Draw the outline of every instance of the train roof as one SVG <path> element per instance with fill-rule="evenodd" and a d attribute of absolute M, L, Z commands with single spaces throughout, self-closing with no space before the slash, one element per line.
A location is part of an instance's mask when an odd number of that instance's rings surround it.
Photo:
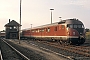
<path fill-rule="evenodd" d="M 48 27 L 51 26 L 57 25 L 60 24 L 83 24 L 80 20 L 76 19 L 68 19 L 64 20 L 59 21 L 61 22 L 56 22 L 51 24 L 41 25 L 42 26 L 33 27 L 32 29 L 41 28 L 43 27 L 44 28 L 48 26 Z M 28 29 L 23 29 L 25 30 L 29 30 L 32 28 L 26 28 Z"/>
<path fill-rule="evenodd" d="M 58 22 L 55 22 L 55 23 L 43 25 L 35 27 L 34 27 L 31 29 L 34 29 L 44 27 L 51 26 L 58 25 Z M 21 31 L 26 30 L 30 30 L 31 28 L 27 28 L 28 29 L 24 29 Z"/>
<path fill-rule="evenodd" d="M 67 19 L 66 22 L 66 24 L 83 24 L 80 20 L 76 19 Z"/>

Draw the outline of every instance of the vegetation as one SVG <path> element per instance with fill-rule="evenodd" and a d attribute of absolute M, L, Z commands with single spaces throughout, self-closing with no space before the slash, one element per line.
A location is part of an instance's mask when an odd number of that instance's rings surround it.
<path fill-rule="evenodd" d="M 90 32 L 86 32 L 86 39 L 90 40 Z"/>
<path fill-rule="evenodd" d="M 86 31 L 86 39 L 90 40 L 90 29 L 85 29 Z"/>

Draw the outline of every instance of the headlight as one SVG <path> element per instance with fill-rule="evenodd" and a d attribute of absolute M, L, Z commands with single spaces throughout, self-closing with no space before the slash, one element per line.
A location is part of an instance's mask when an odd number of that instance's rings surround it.
<path fill-rule="evenodd" d="M 80 34 L 81 35 L 82 35 L 81 31 Z"/>

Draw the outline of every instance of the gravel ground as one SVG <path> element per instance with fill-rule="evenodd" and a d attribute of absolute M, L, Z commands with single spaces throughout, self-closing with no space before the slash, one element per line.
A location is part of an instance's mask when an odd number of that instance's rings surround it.
<path fill-rule="evenodd" d="M 28 57 L 32 60 L 67 60 L 67 59 L 59 56 L 49 51 L 44 51 L 46 50 L 40 49 L 40 48 L 26 43 L 22 41 L 20 42 L 22 43 L 18 44 L 18 41 L 12 40 L 8 40 L 10 41 L 16 44 L 13 46 L 18 45 L 23 47 L 24 48 L 18 47 L 16 48 L 21 49 L 18 51 L 21 51 L 23 53 Z M 23 52 L 22 51 L 23 49 Z M 27 55 L 27 54 L 28 54 L 29 55 Z"/>
<path fill-rule="evenodd" d="M 21 60 L 23 59 L 19 57 L 15 52 L 16 51 L 14 51 L 2 41 L 0 39 L 0 45 L 2 53 L 3 59 L 4 60 Z"/>
<path fill-rule="evenodd" d="M 80 46 L 85 46 L 90 47 L 90 40 L 86 40 L 84 44 Z"/>
<path fill-rule="evenodd" d="M 89 57 L 85 57 L 82 55 L 77 54 L 70 52 L 62 50 L 61 49 L 50 46 L 46 45 L 36 41 L 27 41 L 29 42 L 23 41 L 25 42 L 29 44 L 29 45 L 34 44 L 39 46 L 36 46 L 40 49 L 39 47 L 43 47 L 51 50 L 59 53 L 70 57 L 73 57 L 78 60 L 90 60 L 90 58 Z M 50 52 L 49 51 L 49 53 L 50 53 Z"/>
<path fill-rule="evenodd" d="M 39 47 L 43 47 L 51 50 L 59 53 L 66 54 L 67 56 L 71 56 L 71 57 L 75 54 L 73 53 L 62 51 L 61 50 L 51 46 L 45 45 L 41 43 L 39 43 L 35 41 L 28 41 L 28 42 L 24 40 L 20 41 L 22 43 L 18 44 L 18 40 L 10 40 L 7 42 L 9 42 L 21 52 L 26 55 L 26 56 L 32 60 L 68 60 L 66 58 L 60 57 L 60 56 L 49 51 L 45 50 Z M 78 54 L 76 54 L 77 58 L 76 56 L 77 60 L 90 60 L 90 59 L 86 58 L 88 57 L 83 57 L 83 59 L 81 55 L 80 57 Z M 3 50 L 5 51 L 9 51 L 9 49 L 5 49 L 7 50 Z M 12 53 L 14 57 L 15 54 L 16 53 Z M 38 45 L 36 46 L 32 44 L 34 44 Z M 8 59 L 11 60 L 15 60 L 13 59 Z M 6 55 L 5 52 L 4 54 Z M 14 43 L 14 44 L 13 45 L 13 43 Z M 5 46 L 5 48 L 6 48 L 6 47 Z M 9 54 L 8 53 L 8 55 L 9 55 Z M 17 58 L 17 60 L 18 60 L 18 59 Z"/>

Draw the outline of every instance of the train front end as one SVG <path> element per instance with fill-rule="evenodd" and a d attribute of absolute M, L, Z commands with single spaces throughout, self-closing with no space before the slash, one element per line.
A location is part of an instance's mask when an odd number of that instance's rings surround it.
<path fill-rule="evenodd" d="M 68 40 L 70 44 L 78 44 L 79 45 L 84 44 L 85 40 L 85 29 L 83 23 L 77 19 L 70 19 L 72 20 L 67 20 L 67 34 Z"/>

